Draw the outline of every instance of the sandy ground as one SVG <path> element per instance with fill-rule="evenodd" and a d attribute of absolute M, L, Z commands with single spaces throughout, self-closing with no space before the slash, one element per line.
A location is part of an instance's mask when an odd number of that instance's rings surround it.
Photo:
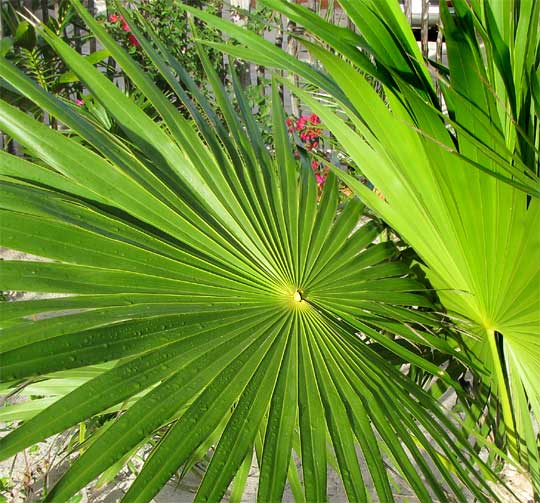
<path fill-rule="evenodd" d="M 12 458 L 0 463 L 0 494 L 10 503 L 32 503 L 41 501 L 44 483 L 50 488 L 69 465 L 69 461 L 61 457 L 70 436 L 64 433 L 51 438 L 44 442 L 30 448 Z M 124 468 L 112 483 L 98 489 L 93 484 L 81 491 L 77 497 L 66 503 L 114 503 L 119 502 L 135 476 L 128 468 Z M 175 480 L 170 481 L 152 501 L 156 503 L 189 503 L 193 500 L 194 492 L 199 480 L 196 475 L 190 473 L 179 487 Z M 507 503 L 534 503 L 530 484 L 527 478 L 510 466 L 503 471 L 505 480 L 520 499 L 516 499 L 507 493 L 502 495 L 502 502 Z M 338 475 L 330 469 L 328 475 L 328 495 L 330 503 L 346 503 L 347 499 Z M 258 466 L 253 462 L 242 501 L 248 503 L 255 502 L 258 479 Z M 395 499 L 397 503 L 415 503 L 419 501 L 402 480 L 396 480 Z M 6 260 L 44 260 L 37 257 L 0 247 L 0 258 Z M 29 300 L 35 298 L 44 298 L 43 294 L 12 292 L 5 292 L 9 301 Z M 0 436 L 6 435 L 16 425 L 10 424 L 0 424 Z M 287 487 L 282 501 L 286 503 L 294 501 L 290 491 Z M 368 471 L 364 465 L 363 471 Z"/>
<path fill-rule="evenodd" d="M 0 464 L 0 478 L 6 477 L 12 487 L 2 493 L 9 503 L 29 503 L 40 502 L 45 480 L 48 487 L 52 487 L 69 464 L 58 455 L 66 445 L 67 435 L 59 435 Z M 119 502 L 135 476 L 125 467 L 111 483 L 100 489 L 95 488 L 93 484 L 79 492 L 77 498 L 65 503 L 114 503 Z M 156 503 L 191 503 L 199 480 L 194 474 L 189 474 L 179 487 L 175 480 L 170 481 L 152 501 Z M 529 481 L 512 467 L 507 467 L 504 472 L 505 480 L 520 499 L 516 499 L 507 493 L 502 495 L 502 503 L 534 503 Z M 328 482 L 328 495 L 330 503 L 346 503 L 347 499 L 339 478 L 333 471 L 329 471 Z M 254 462 L 251 468 L 242 502 L 247 503 L 255 503 L 258 479 L 258 468 Z M 405 485 L 396 487 L 395 496 L 396 503 L 419 503 L 419 501 Z M 283 502 L 287 503 L 295 501 L 288 487 L 284 495 Z M 374 497 L 375 502 L 380 501 Z"/>

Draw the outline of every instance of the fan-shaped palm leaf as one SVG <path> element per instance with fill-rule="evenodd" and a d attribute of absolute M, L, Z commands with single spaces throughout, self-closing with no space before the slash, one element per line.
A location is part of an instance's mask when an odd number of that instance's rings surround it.
<path fill-rule="evenodd" d="M 453 345 L 426 329 L 437 319 L 420 308 L 431 306 L 391 242 L 372 244 L 379 231 L 374 223 L 358 226 L 363 206 L 356 198 L 339 210 L 336 182 L 331 175 L 320 200 L 310 167 L 294 160 L 274 87 L 275 153 L 266 148 L 233 76 L 240 113 L 235 112 L 202 52 L 223 123 L 179 67 L 133 29 L 148 54 L 192 114 L 193 121 L 186 120 L 92 18 L 77 4 L 76 8 L 158 113 L 162 122 L 153 121 L 87 61 L 46 30 L 44 36 L 124 131 L 125 139 L 120 141 L 33 83 L 5 60 L 0 60 L 1 78 L 70 128 L 71 135 L 51 130 L 4 102 L 0 102 L 0 126 L 36 155 L 33 163 L 1 152 L 2 245 L 48 258 L 53 262 L 2 262 L 1 287 L 13 290 L 68 293 L 71 297 L 2 304 L 2 380 L 13 383 L 110 361 L 113 365 L 68 392 L 0 441 L 3 459 L 32 444 L 122 403 L 123 413 L 97 435 L 47 496 L 47 501 L 63 501 L 131 452 L 162 426 L 169 426 L 124 499 L 139 503 L 150 500 L 175 471 L 216 438 L 213 456 L 195 500 L 219 502 L 237 473 L 243 474 L 257 444 L 260 469 L 259 502 L 280 501 L 287 479 L 298 481 L 292 451 L 302 460 L 304 496 L 307 501 L 326 501 L 327 463 L 336 466 L 350 501 L 367 501 L 371 486 L 382 501 L 393 501 L 387 466 L 394 466 L 423 501 L 445 500 L 447 492 L 466 502 L 463 486 L 481 501 L 494 501 L 484 477 L 474 470 L 482 465 L 460 430 L 430 395 L 410 380 L 376 350 L 383 347 L 459 389 L 445 372 L 387 334 L 392 327 L 401 338 L 457 356 Z M 177 78 L 199 99 L 197 105 L 188 98 Z M 53 317 L 31 321 L 29 316 L 55 312 Z"/>
<path fill-rule="evenodd" d="M 221 46 L 238 56 L 262 61 L 298 74 L 332 93 L 348 121 L 305 93 L 297 91 L 320 116 L 369 180 L 384 194 L 384 202 L 350 175 L 338 174 L 416 250 L 427 266 L 427 274 L 448 311 L 461 323 L 463 329 L 479 338 L 470 346 L 489 371 L 490 378 L 486 379 L 501 415 L 510 453 L 528 467 L 537 489 L 540 493 L 538 441 L 529 412 L 540 419 L 540 383 L 536 370 L 540 364 L 540 262 L 539 145 L 538 124 L 538 64 L 540 56 L 540 6 L 539 2 L 453 1 L 454 12 L 451 16 L 445 1 L 440 3 L 449 66 L 432 67 L 423 59 L 407 21 L 395 0 L 345 0 L 339 3 L 358 27 L 356 32 L 332 26 L 302 6 L 279 0 L 264 0 L 267 5 L 284 13 L 333 50 L 305 39 L 304 43 L 328 73 L 323 75 L 306 64 L 292 63 L 291 58 L 272 45 L 218 19 L 211 19 L 201 12 L 192 12 L 225 30 L 244 44 L 260 44 L 257 54 L 241 46 Z M 448 114 L 444 114 L 429 72 L 438 70 Z M 374 91 L 364 75 L 376 77 L 384 84 L 384 100 Z"/>

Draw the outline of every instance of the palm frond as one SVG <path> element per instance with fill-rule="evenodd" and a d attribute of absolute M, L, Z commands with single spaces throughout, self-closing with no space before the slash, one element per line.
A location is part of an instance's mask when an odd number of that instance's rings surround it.
<path fill-rule="evenodd" d="M 241 492 L 241 477 L 256 447 L 261 472 L 258 501 L 280 500 L 287 480 L 306 501 L 327 501 L 327 464 L 335 465 L 350 501 L 368 501 L 373 491 L 383 501 L 393 501 L 389 466 L 397 470 L 424 502 L 452 494 L 461 502 L 471 493 L 481 502 L 497 500 L 486 481 L 492 474 L 469 444 L 465 433 L 428 392 L 404 375 L 376 349 L 382 347 L 424 369 L 460 392 L 460 386 L 443 370 L 395 340 L 410 337 L 414 345 L 433 346 L 454 358 L 463 358 L 455 343 L 428 331 L 439 322 L 422 284 L 413 278 L 393 242 L 372 243 L 379 232 L 376 224 L 358 225 L 364 207 L 356 197 L 338 210 L 336 178 L 329 177 L 320 200 L 310 166 L 294 158 L 279 100 L 273 99 L 274 146 L 266 148 L 233 74 L 238 110 L 234 107 L 201 50 L 201 55 L 220 113 L 199 92 L 194 103 L 178 83 L 194 86 L 155 40 L 148 41 L 134 24 L 133 30 L 148 55 L 192 115 L 193 121 L 186 119 L 78 3 L 73 5 L 160 117 L 153 120 L 80 55 L 42 26 L 43 36 L 123 130 L 122 141 L 40 87 L 5 60 L 0 59 L 1 78 L 71 129 L 71 137 L 51 130 L 4 102 L 0 102 L 0 126 L 34 154 L 35 162 L 1 153 L 2 245 L 45 257 L 52 262 L 1 262 L 0 288 L 72 295 L 68 297 L 0 305 L 6 324 L 1 344 L 2 380 L 9 383 L 107 364 L 102 371 L 73 387 L 0 441 L 2 459 L 92 416 L 121 407 L 117 418 L 101 430 L 46 497 L 46 501 L 63 501 L 118 463 L 162 427 L 169 426 L 123 500 L 148 502 L 177 470 L 212 443 L 216 446 L 195 500 L 219 501 L 237 476 L 235 494 Z M 302 487 L 292 463 L 294 451 L 302 460 Z M 55 313 L 54 317 L 30 320 L 44 313 Z"/>
<path fill-rule="evenodd" d="M 441 5 L 449 67 L 439 74 L 445 103 L 438 101 L 428 62 L 424 61 L 404 16 L 396 2 L 367 0 L 339 2 L 358 28 L 358 34 L 343 35 L 307 9 L 281 0 L 265 0 L 265 4 L 283 13 L 308 29 L 314 39 L 331 46 L 302 40 L 327 73 L 291 64 L 285 54 L 265 46 L 262 58 L 274 57 L 273 66 L 297 73 L 311 83 L 321 85 L 328 93 L 336 85 L 339 89 L 333 96 L 342 114 L 316 100 L 302 89 L 293 89 L 323 120 L 361 170 L 384 196 L 384 202 L 352 176 L 339 170 L 335 172 L 414 248 L 426 265 L 426 272 L 450 315 L 462 321 L 462 328 L 474 336 L 469 345 L 489 372 L 484 382 L 491 391 L 489 398 L 502 415 L 502 430 L 512 457 L 527 466 L 537 489 L 540 493 L 538 441 L 530 414 L 538 421 L 539 385 L 535 370 L 539 365 L 540 262 L 538 258 L 540 217 L 538 165 L 540 146 L 538 138 L 537 90 L 539 6 L 534 2 L 516 4 L 508 11 L 499 1 L 453 2 L 455 13 L 451 14 L 444 1 Z M 258 56 L 245 50 L 255 37 L 191 9 L 192 14 L 222 28 L 244 45 L 230 48 L 223 43 L 220 47 L 231 54 L 256 60 Z M 384 86 L 384 101 L 370 86 L 368 78 L 377 77 Z"/>

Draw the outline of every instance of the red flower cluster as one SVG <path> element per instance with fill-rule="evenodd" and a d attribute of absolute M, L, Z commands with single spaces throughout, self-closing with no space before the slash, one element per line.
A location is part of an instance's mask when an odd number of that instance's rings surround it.
<path fill-rule="evenodd" d="M 131 33 L 131 29 L 122 15 L 115 14 L 111 14 L 108 19 L 110 23 L 114 24 L 121 23 L 121 27 L 124 32 L 128 33 L 128 40 L 131 45 L 135 47 L 140 46 L 140 44 L 136 37 Z"/>
<path fill-rule="evenodd" d="M 140 44 L 136 37 L 132 34 L 129 34 L 128 36 L 128 40 L 131 45 L 136 47 L 139 46 L 140 46 Z"/>
<path fill-rule="evenodd" d="M 317 184 L 321 188 L 322 188 L 326 180 L 328 173 L 328 167 L 325 168 L 323 164 L 316 160 L 311 160 L 311 167 L 314 172 Z M 319 169 L 322 168 L 322 170 Z"/>
<path fill-rule="evenodd" d="M 316 149 L 319 145 L 319 140 L 322 132 L 320 128 L 314 127 L 321 122 L 319 117 L 314 113 L 308 116 L 303 115 L 295 121 L 291 118 L 287 118 L 286 122 L 290 132 L 297 131 L 301 140 L 305 143 L 307 151 L 308 150 Z"/>
<path fill-rule="evenodd" d="M 325 182 L 327 177 L 327 173 L 321 173 L 323 174 L 317 173 L 316 176 L 316 181 L 319 187 L 321 187 L 323 186 Z"/>
<path fill-rule="evenodd" d="M 320 118 L 315 114 L 308 115 L 302 115 L 300 118 L 296 119 L 290 117 L 285 120 L 290 133 L 297 132 L 300 138 L 304 143 L 307 150 L 310 151 L 317 149 L 319 145 L 319 141 L 322 134 L 322 130 L 316 126 L 321 122 Z M 322 188 L 326 180 L 328 172 L 328 167 L 314 159 L 311 162 L 311 167 L 314 173 L 318 187 Z"/>

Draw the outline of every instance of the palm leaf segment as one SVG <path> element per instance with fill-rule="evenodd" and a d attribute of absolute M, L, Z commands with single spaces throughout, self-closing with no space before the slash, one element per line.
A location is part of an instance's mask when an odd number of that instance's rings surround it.
<path fill-rule="evenodd" d="M 405 277 L 408 267 L 393 259 L 397 249 L 390 243 L 371 244 L 379 231 L 374 223 L 358 227 L 363 205 L 353 199 L 336 215 L 338 200 L 335 180 L 331 176 L 318 204 L 316 185 L 308 165 L 298 168 L 291 151 L 278 98 L 274 103 L 275 156 L 265 148 L 240 91 L 236 88 L 241 116 L 234 111 L 202 52 L 223 122 L 162 47 L 148 43 L 134 25 L 133 32 L 192 115 L 193 121 L 184 119 L 80 5 L 78 11 L 161 116 L 163 123 L 156 123 L 83 58 L 45 30 L 43 35 L 124 130 L 126 137 L 122 142 L 67 105 L 43 91 L 5 60 L 0 61 L 2 79 L 71 128 L 71 136 L 49 129 L 4 102 L 0 103 L 0 126 L 40 159 L 34 163 L 1 152 L 2 198 L 2 245 L 52 259 L 48 262 L 2 262 L 2 289 L 71 294 L 64 298 L 2 304 L 2 380 L 16 382 L 111 361 L 100 373 L 37 414 L 1 441 L 2 458 L 119 404 L 126 411 L 94 437 L 88 447 L 46 498 L 62 502 L 142 443 L 158 429 L 168 424 L 168 429 L 124 499 L 147 502 L 181 465 L 216 443 L 215 451 L 197 495 L 197 501 L 219 501 L 256 446 L 260 468 L 259 501 L 280 500 L 287 477 L 299 500 L 326 501 L 327 462 L 337 467 L 350 501 L 367 501 L 368 485 L 385 501 L 393 501 L 386 464 L 396 467 L 423 501 L 445 497 L 443 484 L 463 502 L 466 498 L 455 476 L 484 502 L 487 483 L 473 471 L 474 452 L 465 457 L 466 440 L 429 395 L 412 383 L 373 348 L 384 347 L 452 384 L 445 373 L 382 333 L 381 329 L 451 354 L 452 347 L 418 326 L 432 323 L 430 316 L 403 306 L 429 306 L 419 284 Z M 294 465 L 293 450 L 303 463 L 303 492 Z M 200 100 L 197 105 L 187 97 L 177 78 Z M 369 476 L 360 469 L 356 444 L 360 448 Z M 53 317 L 30 321 L 42 313 L 54 313 Z M 438 480 L 424 456 L 441 472 Z"/>

